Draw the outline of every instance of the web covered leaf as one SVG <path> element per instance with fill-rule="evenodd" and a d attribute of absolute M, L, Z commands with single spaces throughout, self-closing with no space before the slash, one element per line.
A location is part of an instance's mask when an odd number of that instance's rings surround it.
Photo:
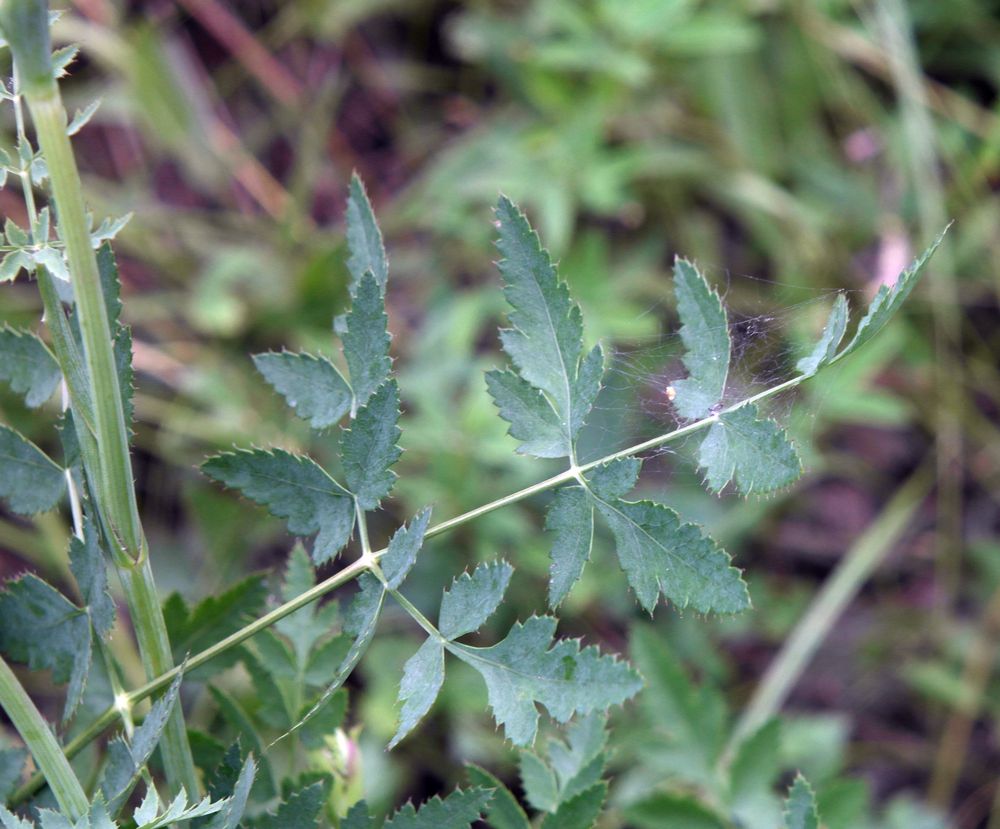
<path fill-rule="evenodd" d="M 690 419 L 703 418 L 722 399 L 729 370 L 731 345 L 726 314 L 720 299 L 694 264 L 685 259 L 677 258 L 674 265 L 674 284 L 681 325 L 680 336 L 686 350 L 683 360 L 689 376 L 673 383 L 676 394 L 674 405 L 681 416 Z"/>
<path fill-rule="evenodd" d="M 735 409 L 722 413 L 709 430 L 700 447 L 698 464 L 705 469 L 707 487 L 716 492 L 720 491 L 733 479 L 743 495 L 771 492 L 790 485 L 801 475 L 802 467 L 800 458 L 784 431 L 774 420 L 760 418 L 755 404 L 746 404 Z"/>
<path fill-rule="evenodd" d="M 58 385 L 62 375 L 57 361 L 42 341 L 30 331 L 11 328 L 6 325 L 0 329 L 0 381 L 7 383 L 13 392 L 23 396 L 27 407 L 35 408 L 46 402 L 52 395 Z"/>
<path fill-rule="evenodd" d="M 353 394 L 349 385 L 334 365 L 324 357 L 301 352 L 297 353 L 283 351 L 254 355 L 253 360 L 256 367 L 265 379 L 313 429 L 321 430 L 337 424 L 350 410 L 353 402 Z"/>
<path fill-rule="evenodd" d="M 311 459 L 281 450 L 238 450 L 209 458 L 201 467 L 205 474 L 267 508 L 274 516 L 287 519 L 288 531 L 297 536 L 317 536 L 311 553 L 317 565 L 330 560 L 347 544 L 353 529 L 355 515 L 354 500 L 351 494 Z"/>
<path fill-rule="evenodd" d="M 395 380 L 389 380 L 380 387 L 357 413 L 350 429 L 341 433 L 341 447 L 345 479 L 349 490 L 354 494 L 360 507 L 365 510 L 375 509 L 382 498 L 389 494 L 397 477 L 391 468 L 400 457 L 401 451 L 397 444 L 401 432 L 397 425 L 399 414 L 399 392 Z"/>
<path fill-rule="evenodd" d="M 561 640 L 553 643 L 556 621 L 553 617 L 531 617 L 526 622 L 514 624 L 504 641 L 487 648 L 477 648 L 453 642 L 448 647 L 450 651 L 478 671 L 486 682 L 490 706 L 498 723 L 504 727 L 506 736 L 516 745 L 525 746 L 532 743 L 536 734 L 539 715 L 536 704 L 541 702 L 556 721 L 567 722 L 573 715 L 605 710 L 630 698 L 641 688 L 641 679 L 627 664 L 601 654 L 595 646 L 581 649 L 578 640 Z"/>
<path fill-rule="evenodd" d="M 798 361 L 796 365 L 797 370 L 805 376 L 811 376 L 833 360 L 846 330 L 849 313 L 847 301 L 843 294 L 838 294 L 819 339 L 809 354 Z"/>
<path fill-rule="evenodd" d="M 64 721 L 71 717 L 82 697 L 86 684 L 92 657 L 92 640 L 90 616 L 67 599 L 57 590 L 32 574 L 26 574 L 6 584 L 0 596 L 0 651 L 13 661 L 27 664 L 32 670 L 51 670 L 53 680 L 59 684 L 69 684 L 63 714 Z"/>
<path fill-rule="evenodd" d="M 22 515 L 32 515 L 52 509 L 58 504 L 65 492 L 66 482 L 63 469 L 53 461 L 33 443 L 11 428 L 0 425 L 0 497 L 13 512 Z"/>
<path fill-rule="evenodd" d="M 583 358 L 583 325 L 580 310 L 571 300 L 566 283 L 560 280 L 550 259 L 523 213 L 507 197 L 501 197 L 496 210 L 499 238 L 497 244 L 502 256 L 499 266 L 504 279 L 504 292 L 511 309 L 508 317 L 513 327 L 499 332 L 503 348 L 511 358 L 523 383 L 518 383 L 510 372 L 495 371 L 488 374 L 488 385 L 502 416 L 511 423 L 510 434 L 525 442 L 520 451 L 545 457 L 571 456 L 575 439 L 598 394 L 603 373 L 603 353 L 598 345 Z"/>

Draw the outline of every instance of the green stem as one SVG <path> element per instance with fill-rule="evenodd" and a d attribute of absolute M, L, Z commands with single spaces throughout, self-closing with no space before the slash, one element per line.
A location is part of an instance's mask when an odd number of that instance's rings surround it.
<path fill-rule="evenodd" d="M 154 678 L 173 669 L 172 653 L 149 561 L 137 507 L 121 393 L 114 357 L 111 331 L 95 255 L 91 244 L 79 174 L 66 131 L 66 114 L 57 85 L 53 82 L 24 90 L 48 170 L 72 277 L 77 314 L 82 340 L 86 382 L 82 381 L 78 355 L 49 275 L 40 268 L 39 283 L 56 350 L 66 377 L 75 413 L 79 415 L 82 452 L 89 479 L 93 482 L 98 510 L 120 574 L 147 677 Z M 160 746 L 169 785 L 174 795 L 185 789 L 192 798 L 200 791 L 181 709 L 176 706 L 165 728 Z"/>
<path fill-rule="evenodd" d="M 88 813 L 89 806 L 87 796 L 48 724 L 33 703 L 5 660 L 0 656 L 0 704 L 26 744 L 50 787 L 64 815 L 75 822 Z"/>
<path fill-rule="evenodd" d="M 930 489 L 932 481 L 930 465 L 924 462 L 898 490 L 877 519 L 857 540 L 825 583 L 811 605 L 768 668 L 733 731 L 720 762 L 725 766 L 743 740 L 777 714 L 817 650 L 862 586 L 897 542 Z"/>

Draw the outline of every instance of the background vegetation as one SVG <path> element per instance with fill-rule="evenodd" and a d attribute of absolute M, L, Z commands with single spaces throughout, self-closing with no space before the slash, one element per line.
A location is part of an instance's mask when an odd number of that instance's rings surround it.
<path fill-rule="evenodd" d="M 502 363 L 494 333 L 504 305 L 490 257 L 490 207 L 501 189 L 527 209 L 583 308 L 590 336 L 614 347 L 616 374 L 588 440 L 593 457 L 660 430 L 675 417 L 663 391 L 677 373 L 680 352 L 668 272 L 675 252 L 695 258 L 727 298 L 745 388 L 783 377 L 822 324 L 833 290 L 847 289 L 857 307 L 953 219 L 957 221 L 905 314 L 867 350 L 800 392 L 788 425 L 807 458 L 808 478 L 792 491 L 766 500 L 707 497 L 687 464 L 667 453 L 647 462 L 642 484 L 703 521 L 748 572 L 755 611 L 721 623 L 662 609 L 652 621 L 635 605 L 605 547 L 564 610 L 563 631 L 633 654 L 653 686 L 615 718 L 611 825 L 658 825 L 677 808 L 679 825 L 716 826 L 698 811 L 711 790 L 690 766 L 691 751 L 717 751 L 776 654 L 840 561 L 860 548 L 880 564 L 842 615 L 823 619 L 820 650 L 789 676 L 784 727 L 773 738 L 773 779 L 800 767 L 816 785 L 829 827 L 874 825 L 1000 827 L 997 646 L 1000 623 L 999 233 L 1000 17 L 986 0 L 849 2 L 642 0 L 240 2 L 77 0 L 55 27 L 55 39 L 83 48 L 63 91 L 72 106 L 104 101 L 74 143 L 96 215 L 135 213 L 116 243 L 137 368 L 135 467 L 158 583 L 194 604 L 262 568 L 282 572 L 291 544 L 278 521 L 212 485 L 195 468 L 212 451 L 253 443 L 328 452 L 256 375 L 247 354 L 284 346 L 330 352 L 330 321 L 347 303 L 343 209 L 351 169 L 364 176 L 385 233 L 394 274 L 387 300 L 405 414 L 398 508 L 376 531 L 380 538 L 428 502 L 443 519 L 534 482 L 545 465 L 518 457 L 485 392 L 481 371 Z M 400 670 L 416 639 L 404 616 L 393 616 L 356 674 L 345 729 L 361 755 L 329 745 L 281 759 L 299 771 L 344 763 L 345 784 L 382 806 L 454 787 L 470 759 L 516 781 L 516 756 L 493 729 L 478 682 L 455 669 L 421 734 L 388 753 Z M 409 587 L 432 603 L 441 583 L 463 565 L 505 554 L 521 565 L 496 630 L 542 607 L 548 562 L 539 502 L 492 514 L 429 548 Z M 66 523 L 48 513 L 33 521 L 0 518 L 4 574 L 34 569 L 55 581 L 65 577 Z M 3 290 L 2 319 L 25 325 L 40 315 L 35 289 L 23 283 Z M 44 445 L 52 433 L 42 433 L 16 397 L 3 393 L 2 419 Z M 219 710 L 206 694 L 186 700 L 196 727 L 218 726 Z M 248 682 L 235 678 L 229 692 L 264 724 L 269 714 Z M 25 225 L 20 196 L 0 190 L 0 212 Z M 49 694 L 43 677 L 24 676 L 36 700 Z M 104 707 L 98 686 L 83 705 Z"/>

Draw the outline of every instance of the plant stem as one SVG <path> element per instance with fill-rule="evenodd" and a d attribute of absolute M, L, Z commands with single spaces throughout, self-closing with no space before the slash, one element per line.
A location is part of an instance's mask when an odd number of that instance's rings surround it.
<path fill-rule="evenodd" d="M 66 130 L 66 114 L 57 85 L 53 82 L 28 88 L 24 93 L 35 125 L 39 145 L 45 157 L 59 218 L 58 228 L 66 246 L 82 340 L 89 400 L 84 398 L 77 366 L 73 365 L 72 337 L 65 337 L 65 319 L 48 274 L 40 273 L 39 282 L 57 351 L 70 391 L 74 412 L 79 415 L 81 433 L 92 416 L 93 435 L 80 435 L 83 454 L 104 530 L 120 574 L 147 677 L 152 679 L 173 669 L 172 655 L 138 514 L 120 386 L 112 346 L 112 337 L 95 255 L 91 243 L 78 170 Z M 175 795 L 185 788 L 193 798 L 200 790 L 181 710 L 176 706 L 165 728 L 160 747 L 170 789 Z"/>
<path fill-rule="evenodd" d="M 776 715 L 817 650 L 862 586 L 899 539 L 930 489 L 932 478 L 930 464 L 925 462 L 900 487 L 874 523 L 856 541 L 824 584 L 806 612 L 769 666 L 737 723 L 721 756 L 720 764 L 727 765 L 740 742 Z"/>
<path fill-rule="evenodd" d="M 0 704 L 26 744 L 50 787 L 63 813 L 74 823 L 88 813 L 89 806 L 87 796 L 48 724 L 31 700 L 6 661 L 0 656 Z"/>

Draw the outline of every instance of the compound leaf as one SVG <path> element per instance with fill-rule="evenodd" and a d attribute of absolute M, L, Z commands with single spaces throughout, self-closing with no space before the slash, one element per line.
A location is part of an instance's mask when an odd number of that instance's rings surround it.
<path fill-rule="evenodd" d="M 31 515 L 54 508 L 63 496 L 66 484 L 64 470 L 31 442 L 14 430 L 0 425 L 0 496 L 12 511 L 22 515 Z"/>
<path fill-rule="evenodd" d="M 407 804 L 393 815 L 384 825 L 384 829 L 468 829 L 474 821 L 479 820 L 492 797 L 492 793 L 488 789 L 472 788 L 464 790 L 456 790 L 443 799 L 436 796 L 422 804 L 419 809 L 415 809 L 412 804 Z"/>
<path fill-rule="evenodd" d="M 474 785 L 493 790 L 493 797 L 486 810 L 486 821 L 492 829 L 530 829 L 530 823 L 524 810 L 509 789 L 497 778 L 489 772 L 473 764 L 467 764 L 466 768 L 469 779 Z"/>
<path fill-rule="evenodd" d="M 848 305 L 844 294 L 838 294 L 821 335 L 819 339 L 810 353 L 798 361 L 796 368 L 803 375 L 808 377 L 816 373 L 819 369 L 833 360 L 845 332 L 848 320 Z"/>
<path fill-rule="evenodd" d="M 53 680 L 60 684 L 68 683 L 67 698 L 62 718 L 69 719 L 81 699 L 86 683 L 91 660 L 91 628 L 88 614 L 74 605 L 57 590 L 33 575 L 27 574 L 8 583 L 0 598 L 0 650 L 14 661 L 26 664 L 34 670 L 51 670 Z"/>
<path fill-rule="evenodd" d="M 609 656 L 603 656 L 595 646 L 581 650 L 577 640 L 562 640 L 552 644 L 557 620 L 551 617 L 531 617 L 525 622 L 515 624 L 503 641 L 489 648 L 476 648 L 453 642 L 448 645 L 449 650 L 478 671 L 486 682 L 489 701 L 498 724 L 503 725 L 507 737 L 517 745 L 526 746 L 534 740 L 539 716 L 535 703 L 542 703 L 556 721 L 565 722 L 574 714 L 606 709 L 631 697 L 641 688 L 641 679 L 629 665 Z"/>
<path fill-rule="evenodd" d="M 284 351 L 258 354 L 253 356 L 255 366 L 265 379 L 312 428 L 319 430 L 335 425 L 350 411 L 353 399 L 351 388 L 335 366 L 324 357 L 301 352 L 297 353 Z"/>
<path fill-rule="evenodd" d="M 428 507 L 417 514 L 408 526 L 401 527 L 395 532 L 388 545 L 386 552 L 381 558 L 379 563 L 390 589 L 396 589 L 402 584 L 416 560 L 417 555 L 422 545 L 432 510 Z"/>
<path fill-rule="evenodd" d="M 382 498 L 390 492 L 397 477 L 390 467 L 399 459 L 402 450 L 396 445 L 401 433 L 397 425 L 399 414 L 399 395 L 396 380 L 389 380 L 378 389 L 358 412 L 351 428 L 341 433 L 341 448 L 345 478 L 349 489 L 355 496 L 360 507 L 365 510 L 375 509 Z"/>
<path fill-rule="evenodd" d="M 683 258 L 676 258 L 674 266 L 674 283 L 678 311 L 681 322 L 680 336 L 686 350 L 683 360 L 689 377 L 672 383 L 676 393 L 674 404 L 681 417 L 692 419 L 704 417 L 722 398 L 729 369 L 731 345 L 726 314 L 719 297 L 693 263 Z"/>
<path fill-rule="evenodd" d="M 40 339 L 30 331 L 15 329 L 5 325 L 0 331 L 0 381 L 7 383 L 16 394 L 23 395 L 27 406 L 35 408 L 46 402 L 51 396 L 61 380 L 61 371 L 55 358 Z"/>
<path fill-rule="evenodd" d="M 933 243 L 905 270 L 900 275 L 892 286 L 882 285 L 871 302 L 865 315 L 860 321 L 853 337 L 845 348 L 837 357 L 837 360 L 853 352 L 870 340 L 886 325 L 912 291 L 922 273 L 923 269 L 942 242 L 948 228 L 946 227 Z"/>
<path fill-rule="evenodd" d="M 503 258 L 498 264 L 504 279 L 504 292 L 511 309 L 509 319 L 513 327 L 499 332 L 503 348 L 512 359 L 521 377 L 531 385 L 548 395 L 565 436 L 564 446 L 571 447 L 599 389 L 603 366 L 603 356 L 599 348 L 595 348 L 581 365 L 583 338 L 582 314 L 571 300 L 566 283 L 560 280 L 548 254 L 522 212 L 507 197 L 501 197 L 496 209 L 499 231 L 498 247 Z"/>
<path fill-rule="evenodd" d="M 572 486 L 559 489 L 550 505 L 546 515 L 545 530 L 554 534 L 551 552 L 549 595 L 549 605 L 553 608 L 559 605 L 579 578 L 590 555 L 593 537 L 593 507 L 583 487 Z"/>
<path fill-rule="evenodd" d="M 600 781 L 576 795 L 560 803 L 556 811 L 547 815 L 541 825 L 541 829 L 592 829 L 600 813 L 607 795 L 608 785 L 606 781 Z"/>
<path fill-rule="evenodd" d="M 756 405 L 747 404 L 728 412 L 722 413 L 710 429 L 699 449 L 699 463 L 706 471 L 706 483 L 711 490 L 719 492 L 733 479 L 742 494 L 748 495 L 754 492 L 770 492 L 788 486 L 801 475 L 802 467 L 798 454 L 780 426 L 773 420 L 759 418 Z"/>
<path fill-rule="evenodd" d="M 451 587 L 443 593 L 439 617 L 439 631 L 446 639 L 453 639 L 479 629 L 494 612 L 503 598 L 514 570 L 505 560 L 479 564 L 471 575 L 467 572 L 453 580 Z"/>
<path fill-rule="evenodd" d="M 437 638 L 428 638 L 412 657 L 406 662 L 399 692 L 399 700 L 402 704 L 398 728 L 387 748 L 392 749 L 410 732 L 429 711 L 437 697 L 443 684 L 445 674 L 443 645 Z"/>
<path fill-rule="evenodd" d="M 365 404 L 369 398 L 388 378 L 391 367 L 389 352 L 390 336 L 387 329 L 388 320 L 385 312 L 382 291 L 373 275 L 368 271 L 361 278 L 350 309 L 345 318 L 346 329 L 342 335 L 343 350 L 350 374 L 350 382 L 354 392 L 354 411 Z"/>
<path fill-rule="evenodd" d="M 515 452 L 542 458 L 555 458 L 569 456 L 571 449 L 567 437 L 565 426 L 545 395 L 512 370 L 493 370 L 485 373 L 488 390 L 502 418 L 510 424 L 508 434 L 522 442 Z"/>
<path fill-rule="evenodd" d="M 332 559 L 349 540 L 353 527 L 355 513 L 353 499 L 347 491 L 311 459 L 278 449 L 270 450 L 254 449 L 221 454 L 208 459 L 201 467 L 204 473 L 267 508 L 274 516 L 287 519 L 288 531 L 297 536 L 317 535 L 312 553 L 313 561 L 320 564 Z"/>
<path fill-rule="evenodd" d="M 102 638 L 109 634 L 114 622 L 115 614 L 115 606 L 108 590 L 106 563 L 96 528 L 93 521 L 87 519 L 84 523 L 84 536 L 82 540 L 74 536 L 70 543 L 70 568 L 76 580 L 95 631 Z"/>
<path fill-rule="evenodd" d="M 663 505 L 649 501 L 604 500 L 594 495 L 595 505 L 610 527 L 615 538 L 618 558 L 631 586 L 644 609 L 652 613 L 661 592 L 680 609 L 691 607 L 699 612 L 736 613 L 749 607 L 749 595 L 739 570 L 731 566 L 730 556 L 710 539 L 702 535 L 700 528 L 693 524 L 681 523 L 677 513 Z"/>
<path fill-rule="evenodd" d="M 815 798 L 812 788 L 800 773 L 795 779 L 789 791 L 785 806 L 785 823 L 786 829 L 818 829 L 819 823 Z"/>
<path fill-rule="evenodd" d="M 381 292 L 385 289 L 388 273 L 388 264 L 382 236 L 363 183 L 358 175 L 354 173 L 351 180 L 346 215 L 347 230 L 346 234 L 349 256 L 347 264 L 351 277 L 351 293 L 354 294 L 365 273 L 371 272 Z"/>

